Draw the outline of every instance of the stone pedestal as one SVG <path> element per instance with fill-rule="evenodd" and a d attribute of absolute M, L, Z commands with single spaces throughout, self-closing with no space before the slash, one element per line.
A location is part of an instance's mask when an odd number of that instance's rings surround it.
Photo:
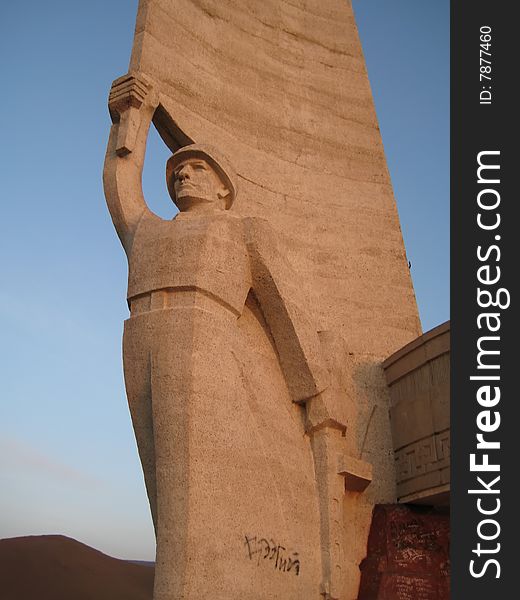
<path fill-rule="evenodd" d="M 449 577 L 450 573 L 449 546 L 450 529 L 449 524 L 449 513 L 419 507 L 391 505 L 380 505 L 375 508 L 368 543 L 368 555 L 361 565 L 362 576 L 358 600 L 449 600 Z"/>

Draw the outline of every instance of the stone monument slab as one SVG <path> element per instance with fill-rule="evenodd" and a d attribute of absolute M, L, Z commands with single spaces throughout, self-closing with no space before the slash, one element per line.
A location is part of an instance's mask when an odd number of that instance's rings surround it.
<path fill-rule="evenodd" d="M 114 81 L 109 98 L 112 126 L 104 170 L 105 192 L 112 219 L 129 261 L 128 306 L 123 346 L 127 394 L 157 536 L 155 600 L 201 599 L 356 599 L 360 561 L 365 555 L 373 505 L 395 500 L 395 479 L 386 387 L 380 362 L 421 332 L 394 200 L 351 4 L 344 0 L 307 1 L 140 0 L 129 73 Z M 166 167 L 168 191 L 181 212 L 170 222 L 151 213 L 143 196 L 141 181 L 148 131 L 152 122 L 173 154 Z"/>

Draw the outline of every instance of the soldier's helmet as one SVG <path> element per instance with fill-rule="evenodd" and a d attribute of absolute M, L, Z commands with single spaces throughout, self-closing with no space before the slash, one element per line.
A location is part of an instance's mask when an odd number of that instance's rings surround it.
<path fill-rule="evenodd" d="M 191 144 L 180 148 L 171 156 L 166 165 L 166 179 L 168 191 L 173 201 L 175 202 L 174 175 L 175 168 L 182 162 L 190 158 L 202 159 L 211 166 L 221 179 L 230 192 L 226 199 L 226 209 L 229 209 L 233 203 L 237 195 L 236 173 L 226 157 L 221 154 L 218 150 L 211 146 L 206 144 Z"/>

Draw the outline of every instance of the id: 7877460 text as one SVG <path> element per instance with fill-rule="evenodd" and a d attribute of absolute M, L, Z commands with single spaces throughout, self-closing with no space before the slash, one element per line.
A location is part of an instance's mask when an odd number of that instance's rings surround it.
<path fill-rule="evenodd" d="M 480 27 L 480 82 L 481 86 L 480 95 L 480 104 L 491 104 L 492 100 L 491 84 L 492 78 L 492 62 L 491 41 L 492 37 L 491 32 L 492 30 L 490 26 L 485 25 Z"/>

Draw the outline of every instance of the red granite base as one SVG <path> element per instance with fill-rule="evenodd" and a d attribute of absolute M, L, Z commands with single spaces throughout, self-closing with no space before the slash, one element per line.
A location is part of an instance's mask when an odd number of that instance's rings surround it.
<path fill-rule="evenodd" d="M 361 563 L 361 581 L 358 600 L 449 600 L 449 582 L 450 572 L 449 549 L 450 528 L 449 513 L 422 507 L 407 505 L 378 505 L 374 510 L 372 524 L 369 536 L 367 556 Z"/>

